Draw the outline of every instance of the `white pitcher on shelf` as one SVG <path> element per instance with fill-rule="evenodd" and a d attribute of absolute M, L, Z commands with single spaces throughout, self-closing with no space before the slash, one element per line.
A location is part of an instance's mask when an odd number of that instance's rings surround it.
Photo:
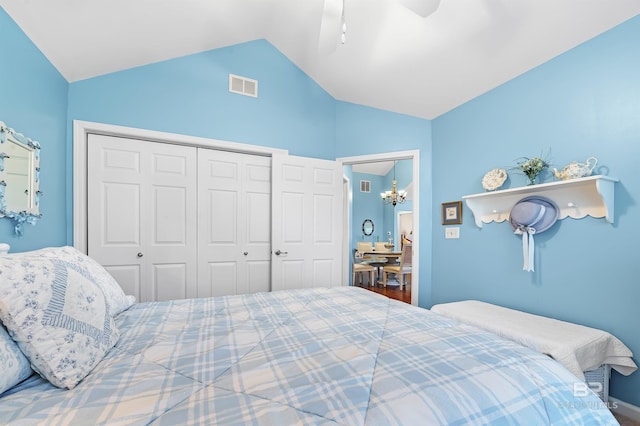
<path fill-rule="evenodd" d="M 590 176 L 597 163 L 597 158 L 593 157 L 589 157 L 585 163 L 572 162 L 564 167 L 561 171 L 558 171 L 557 168 L 554 168 L 554 173 L 556 177 L 561 180 L 566 180 L 579 178 L 583 177 Z"/>

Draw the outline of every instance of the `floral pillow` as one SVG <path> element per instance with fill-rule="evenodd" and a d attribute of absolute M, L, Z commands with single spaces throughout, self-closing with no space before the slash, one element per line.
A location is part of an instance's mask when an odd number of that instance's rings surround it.
<path fill-rule="evenodd" d="M 0 394 L 26 379 L 33 373 L 28 360 L 20 350 L 16 344 L 11 338 L 4 327 L 0 324 L 0 370 L 3 374 L 0 374 Z"/>
<path fill-rule="evenodd" d="M 16 259 L 27 259 L 44 257 L 63 260 L 80 265 L 88 271 L 94 281 L 102 290 L 110 306 L 110 314 L 114 316 L 130 307 L 135 301 L 135 297 L 131 295 L 125 295 L 122 289 L 115 279 L 96 261 L 73 247 L 67 246 L 62 247 L 50 247 L 28 252 L 11 254 L 7 256 Z"/>
<path fill-rule="evenodd" d="M 62 258 L 0 256 L 0 318 L 21 350 L 29 360 L 33 369 L 55 386 L 70 389 L 74 387 L 95 367 L 118 340 L 119 332 L 110 313 L 109 304 L 102 290 L 85 265 Z"/>

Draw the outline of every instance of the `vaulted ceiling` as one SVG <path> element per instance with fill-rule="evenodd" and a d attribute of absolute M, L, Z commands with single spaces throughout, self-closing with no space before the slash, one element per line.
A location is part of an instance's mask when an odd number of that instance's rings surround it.
<path fill-rule="evenodd" d="M 0 0 L 0 4 L 67 80 L 71 82 L 137 66 L 258 39 L 266 39 L 336 99 L 429 119 L 434 118 L 560 54 L 640 13 L 640 0 L 442 0 L 434 14 L 423 17 L 406 7 L 406 3 L 435 2 L 431 0 L 64 0 Z M 340 28 L 335 28 L 335 42 L 320 44 L 321 24 L 327 18 L 327 7 L 339 4 L 347 27 L 344 45 L 340 41 Z"/>

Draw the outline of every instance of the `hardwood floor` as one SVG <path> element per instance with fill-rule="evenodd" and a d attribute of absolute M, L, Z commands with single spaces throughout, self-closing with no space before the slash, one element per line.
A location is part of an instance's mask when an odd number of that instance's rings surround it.
<path fill-rule="evenodd" d="M 407 303 L 411 304 L 411 285 L 405 285 L 404 289 L 400 290 L 398 286 L 387 286 L 386 288 L 381 285 L 373 286 L 369 286 L 366 282 L 363 284 L 356 283 L 355 285 L 366 289 L 374 292 L 382 294 L 392 299 L 398 300 Z"/>
<path fill-rule="evenodd" d="M 613 413 L 615 418 L 619 422 L 621 426 L 640 426 L 640 421 L 634 420 L 632 419 L 617 413 Z"/>

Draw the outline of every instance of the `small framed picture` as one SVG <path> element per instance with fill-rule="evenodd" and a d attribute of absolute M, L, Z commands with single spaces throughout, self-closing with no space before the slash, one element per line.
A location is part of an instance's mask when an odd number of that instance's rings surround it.
<path fill-rule="evenodd" d="M 456 201 L 454 202 L 450 202 L 442 203 L 442 225 L 462 224 L 462 201 Z"/>

